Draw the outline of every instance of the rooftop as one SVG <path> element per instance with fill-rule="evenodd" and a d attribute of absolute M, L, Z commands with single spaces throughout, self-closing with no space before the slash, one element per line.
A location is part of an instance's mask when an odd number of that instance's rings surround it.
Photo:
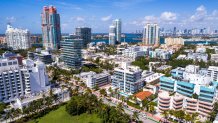
<path fill-rule="evenodd" d="M 134 95 L 141 100 L 143 100 L 151 96 L 153 94 L 149 91 L 144 91 L 140 92 L 136 94 Z"/>

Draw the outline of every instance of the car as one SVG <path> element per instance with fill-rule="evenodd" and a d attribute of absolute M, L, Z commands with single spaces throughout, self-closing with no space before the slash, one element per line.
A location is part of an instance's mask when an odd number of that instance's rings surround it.
<path fill-rule="evenodd" d="M 147 115 L 145 114 L 143 114 L 143 117 L 147 118 Z"/>

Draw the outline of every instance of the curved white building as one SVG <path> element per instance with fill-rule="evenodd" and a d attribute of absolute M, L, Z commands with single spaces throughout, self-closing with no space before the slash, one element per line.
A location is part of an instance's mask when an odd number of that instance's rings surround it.
<path fill-rule="evenodd" d="M 170 103 L 171 97 L 170 97 L 168 92 L 161 92 L 158 96 L 158 108 L 160 112 L 161 112 L 165 111 L 170 110 Z"/>

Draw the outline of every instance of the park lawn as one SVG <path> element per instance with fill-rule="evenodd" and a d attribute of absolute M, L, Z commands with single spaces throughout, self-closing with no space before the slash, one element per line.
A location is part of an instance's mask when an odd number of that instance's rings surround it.
<path fill-rule="evenodd" d="M 31 120 L 31 121 L 27 123 L 37 123 L 35 122 L 40 123 L 101 123 L 101 119 L 97 117 L 97 114 L 89 114 L 85 113 L 78 116 L 70 116 L 65 110 L 65 106 L 63 106 L 58 109 L 49 113 L 43 117 L 40 118 L 35 120 Z"/>

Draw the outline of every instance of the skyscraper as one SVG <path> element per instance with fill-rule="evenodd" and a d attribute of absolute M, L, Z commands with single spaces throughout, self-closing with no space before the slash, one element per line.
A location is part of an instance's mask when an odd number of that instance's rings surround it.
<path fill-rule="evenodd" d="M 7 45 L 8 47 L 13 48 L 13 50 L 23 49 L 27 49 L 31 47 L 30 34 L 30 33 L 26 28 L 26 30 L 15 28 L 14 29 L 11 25 L 7 25 L 6 35 L 6 39 Z"/>
<path fill-rule="evenodd" d="M 80 38 L 81 39 L 83 39 L 83 47 L 87 47 L 87 44 L 91 42 L 91 28 L 85 27 L 77 27 L 76 30 L 76 36 Z"/>
<path fill-rule="evenodd" d="M 65 37 L 61 43 L 62 49 L 63 47 L 63 51 L 61 55 L 61 56 L 65 64 L 69 67 L 76 69 L 80 67 L 81 67 L 82 59 L 81 51 L 83 43 L 82 44 L 82 39 L 75 39 L 72 37 L 66 37 L 66 39 Z"/>
<path fill-rule="evenodd" d="M 177 32 L 177 30 L 175 26 L 173 29 L 173 35 L 176 36 Z"/>
<path fill-rule="evenodd" d="M 143 44 L 148 45 L 159 45 L 159 28 L 157 24 L 153 24 L 147 23 L 145 27 L 144 26 L 143 39 Z"/>
<path fill-rule="evenodd" d="M 116 30 L 115 26 L 110 26 L 109 29 L 109 45 L 115 45 L 116 41 Z"/>
<path fill-rule="evenodd" d="M 60 17 L 58 13 L 57 12 L 56 8 L 52 6 L 46 7 L 48 6 L 44 6 L 41 15 L 42 31 L 43 44 L 45 48 L 50 48 L 56 50 L 59 48 L 60 48 L 61 33 L 60 24 Z"/>
<path fill-rule="evenodd" d="M 121 24 L 121 19 L 115 19 L 114 21 L 113 19 L 113 24 L 112 25 L 116 28 L 115 35 L 117 43 L 120 43 L 121 41 L 121 31 L 122 27 L 121 29 L 122 22 Z"/>

